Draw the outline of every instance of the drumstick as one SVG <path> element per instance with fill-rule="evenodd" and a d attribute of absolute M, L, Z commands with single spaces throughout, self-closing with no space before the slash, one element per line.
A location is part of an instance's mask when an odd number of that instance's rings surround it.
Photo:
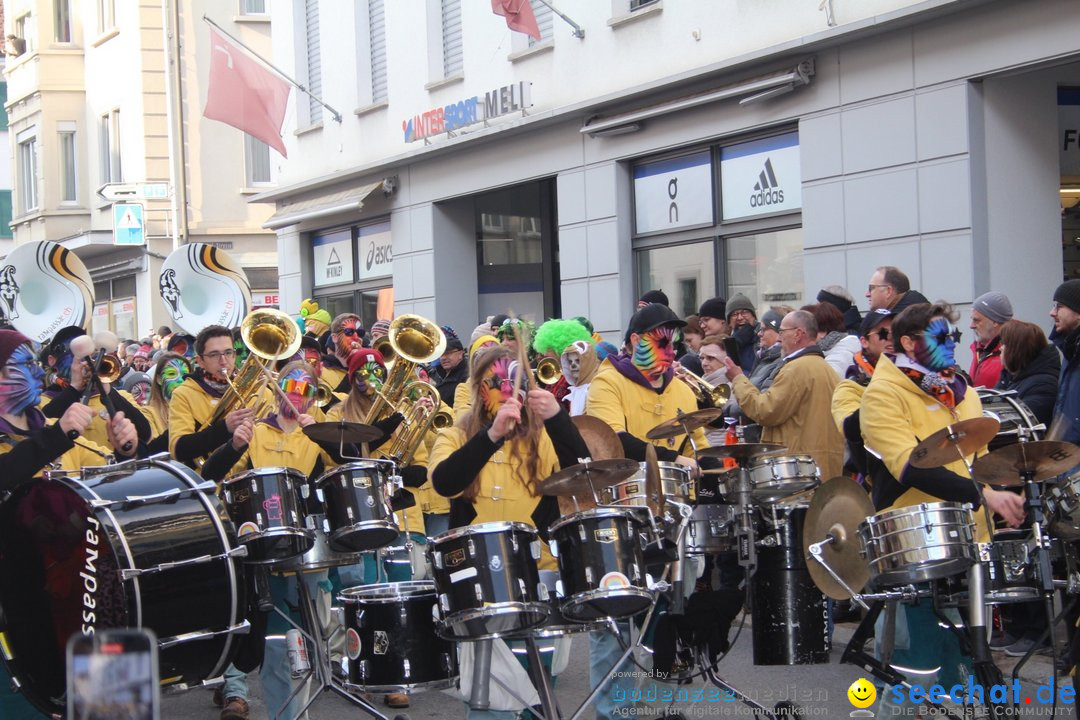
<path fill-rule="evenodd" d="M 518 359 L 518 372 L 514 378 L 514 386 L 513 395 L 516 399 L 520 393 L 523 375 L 530 391 L 532 388 L 532 373 L 528 361 L 527 348 L 523 346 L 520 330 L 520 324 L 516 318 L 512 318 L 511 327 L 516 343 Z M 511 433 L 517 428 L 517 422 L 513 422 L 508 425 Z"/>

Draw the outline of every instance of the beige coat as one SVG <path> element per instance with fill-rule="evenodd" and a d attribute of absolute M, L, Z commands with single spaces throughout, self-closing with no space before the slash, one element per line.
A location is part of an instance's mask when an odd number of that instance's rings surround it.
<path fill-rule="evenodd" d="M 818 465 L 823 482 L 842 473 L 844 441 L 831 416 L 832 395 L 839 381 L 836 373 L 819 352 L 811 351 L 784 363 L 767 392 L 760 391 L 742 374 L 733 381 L 733 391 L 743 413 L 763 427 L 762 442 L 783 444 L 793 454 L 806 454 L 812 456 Z"/>

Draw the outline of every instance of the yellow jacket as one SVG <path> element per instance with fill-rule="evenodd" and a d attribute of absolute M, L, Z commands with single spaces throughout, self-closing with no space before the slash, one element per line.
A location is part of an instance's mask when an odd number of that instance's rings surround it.
<path fill-rule="evenodd" d="M 178 387 L 173 392 L 169 405 L 169 427 L 170 431 L 169 446 L 170 454 L 176 457 L 176 443 L 182 437 L 206 428 L 220 399 L 212 396 L 205 392 L 194 379 L 189 377 Z"/>
<path fill-rule="evenodd" d="M 981 401 L 973 388 L 968 388 L 963 401 L 952 410 L 929 396 L 914 384 L 887 356 L 883 355 L 877 363 L 874 374 L 862 398 L 860 417 L 860 426 L 866 448 L 878 455 L 893 478 L 901 479 L 911 453 L 920 441 L 953 422 L 982 416 Z M 940 501 L 940 499 L 914 488 L 908 488 L 888 509 Z M 944 467 L 962 477 L 971 477 L 963 461 L 958 459 Z M 981 510 L 974 515 L 981 536 L 986 537 L 984 514 Z M 978 449 L 980 455 L 986 451 L 986 447 Z"/>
<path fill-rule="evenodd" d="M 107 464 L 107 457 L 113 453 L 111 448 L 97 444 L 83 437 L 79 437 L 74 442 L 74 447 L 63 453 L 53 464 L 59 465 L 59 469 L 66 471 L 77 471 L 86 466 L 101 466 Z M 8 454 L 24 438 L 18 435 L 8 436 L 0 434 L 0 455 Z M 46 467 L 37 471 L 32 477 L 39 478 L 43 477 L 43 471 L 54 468 Z M 59 420 L 50 418 L 46 420 L 46 427 L 55 425 Z"/>
<path fill-rule="evenodd" d="M 306 477 L 311 475 L 316 466 L 317 461 L 321 458 L 325 469 L 337 465 L 320 446 L 304 435 L 300 427 L 286 433 L 268 422 L 257 422 L 254 427 L 253 437 L 246 450 L 234 465 L 230 476 L 246 471 L 249 459 L 252 468 L 276 467 L 285 467 L 297 470 Z"/>
<path fill-rule="evenodd" d="M 838 384 L 833 392 L 831 407 L 833 419 L 839 431 L 843 434 L 843 422 L 860 408 L 862 397 L 865 391 L 865 387 L 850 379 L 845 379 Z"/>
<path fill-rule="evenodd" d="M 691 412 L 697 409 L 697 402 L 693 393 L 685 383 L 674 378 L 661 394 L 623 376 L 609 361 L 605 359 L 589 387 L 586 405 L 586 414 L 599 418 L 618 432 L 626 432 L 645 442 L 651 442 L 658 447 L 666 448 L 687 456 L 694 455 L 688 445 L 683 449 L 685 435 L 681 434 L 666 440 L 647 441 L 646 433 L 660 423 L 675 417 L 678 411 Z M 691 432 L 698 449 L 709 446 L 703 429 L 699 428 Z"/>
<path fill-rule="evenodd" d="M 472 524 L 503 521 L 520 522 L 535 527 L 533 514 L 542 497 L 533 494 L 522 479 L 527 469 L 512 451 L 515 438 L 506 442 L 491 456 L 478 476 L 479 489 L 473 503 L 476 514 Z M 468 439 L 461 428 L 452 427 L 440 431 L 429 459 L 429 475 L 454 452 L 464 445 Z M 540 439 L 537 483 L 560 469 L 558 459 L 553 446 L 545 430 Z M 541 543 L 542 555 L 538 565 L 542 569 L 556 569 L 556 564 L 545 543 Z"/>

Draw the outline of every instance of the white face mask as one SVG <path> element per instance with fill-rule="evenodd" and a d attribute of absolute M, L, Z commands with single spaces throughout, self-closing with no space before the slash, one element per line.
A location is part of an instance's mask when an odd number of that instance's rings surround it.
<path fill-rule="evenodd" d="M 581 364 L 581 357 L 588 349 L 587 344 L 582 341 L 576 341 L 566 348 L 561 356 L 560 361 L 563 373 L 567 379 L 568 383 L 576 386 L 580 380 Z"/>

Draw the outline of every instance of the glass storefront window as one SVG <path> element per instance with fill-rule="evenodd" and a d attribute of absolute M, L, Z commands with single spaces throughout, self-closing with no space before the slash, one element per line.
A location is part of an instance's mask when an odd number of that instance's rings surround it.
<path fill-rule="evenodd" d="M 804 305 L 802 228 L 787 229 L 726 238 L 726 261 L 728 297 L 738 292 L 747 295 L 758 309 L 760 317 L 763 307 L 785 304 L 795 307 Z"/>
<path fill-rule="evenodd" d="M 703 301 L 716 295 L 716 285 L 714 253 L 714 242 L 710 240 L 702 242 L 637 251 L 638 295 L 652 289 L 663 290 L 668 297 L 672 308 L 680 317 L 695 313 Z"/>

